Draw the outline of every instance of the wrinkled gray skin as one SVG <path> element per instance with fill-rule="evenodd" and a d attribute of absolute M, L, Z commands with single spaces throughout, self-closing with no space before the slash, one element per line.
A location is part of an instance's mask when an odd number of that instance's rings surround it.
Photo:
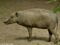
<path fill-rule="evenodd" d="M 58 20 L 56 14 L 55 14 L 52 12 L 48 10 L 42 9 L 27 9 L 29 10 L 18 11 L 12 14 L 10 18 L 6 21 L 3 23 L 8 24 L 10 24 L 17 23 L 17 24 L 25 26 L 28 30 L 29 34 L 29 40 L 33 39 L 32 38 L 32 28 L 39 28 L 44 29 L 48 29 L 49 35 L 49 41 L 51 41 L 52 33 L 54 35 L 56 40 L 55 39 L 55 43 L 58 42 L 58 37 L 57 30 L 54 29 L 57 28 Z"/>

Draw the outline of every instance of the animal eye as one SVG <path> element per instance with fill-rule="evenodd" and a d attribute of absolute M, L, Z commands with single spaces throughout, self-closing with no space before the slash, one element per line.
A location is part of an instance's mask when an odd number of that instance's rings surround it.
<path fill-rule="evenodd" d="M 13 18 L 13 16 L 10 17 Z"/>

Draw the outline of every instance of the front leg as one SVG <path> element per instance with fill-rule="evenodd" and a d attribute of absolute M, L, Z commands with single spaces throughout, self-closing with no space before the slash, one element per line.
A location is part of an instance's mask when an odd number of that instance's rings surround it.
<path fill-rule="evenodd" d="M 32 28 L 31 27 L 27 27 L 29 35 L 29 39 L 27 40 L 31 41 L 32 39 Z"/>

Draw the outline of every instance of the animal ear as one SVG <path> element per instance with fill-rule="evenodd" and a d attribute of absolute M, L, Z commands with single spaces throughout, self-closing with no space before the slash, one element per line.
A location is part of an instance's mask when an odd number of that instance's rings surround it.
<path fill-rule="evenodd" d="M 18 17 L 18 13 L 16 12 L 15 16 L 16 14 L 16 17 Z"/>

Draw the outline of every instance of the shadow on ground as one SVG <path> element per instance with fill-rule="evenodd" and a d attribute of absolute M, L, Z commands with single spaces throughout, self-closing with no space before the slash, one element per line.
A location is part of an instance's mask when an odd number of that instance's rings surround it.
<path fill-rule="evenodd" d="M 48 42 L 48 37 L 32 37 L 32 40 L 42 40 Z M 26 37 L 19 37 L 14 40 L 28 40 L 30 38 Z"/>

